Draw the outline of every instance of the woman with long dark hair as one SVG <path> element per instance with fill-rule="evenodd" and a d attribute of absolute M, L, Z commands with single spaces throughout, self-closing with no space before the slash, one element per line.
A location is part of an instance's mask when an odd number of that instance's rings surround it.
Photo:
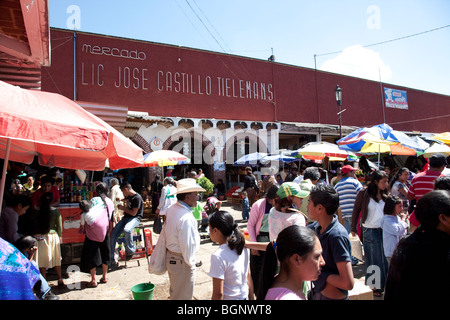
<path fill-rule="evenodd" d="M 391 180 L 389 184 L 390 189 L 392 195 L 399 197 L 403 202 L 403 210 L 406 214 L 408 211 L 409 204 L 408 197 L 408 180 L 410 172 L 408 168 L 402 166 L 397 172 Z"/>
<path fill-rule="evenodd" d="M 89 287 L 97 287 L 96 276 L 96 267 L 102 265 L 102 277 L 99 283 L 106 283 L 108 267 L 110 263 L 110 231 L 114 207 L 114 204 L 108 196 L 108 189 L 105 183 L 99 183 L 96 188 L 96 193 L 98 196 L 91 199 L 90 203 L 83 202 L 79 204 L 83 212 L 81 220 L 81 224 L 80 231 L 86 235 L 81 258 L 81 272 L 91 273 L 91 281 L 86 285 Z"/>
<path fill-rule="evenodd" d="M 306 281 L 313 281 L 317 279 L 325 262 L 322 256 L 322 248 L 319 240 L 315 232 L 310 229 L 296 225 L 292 225 L 284 229 L 279 233 L 276 241 L 267 244 L 265 257 L 260 279 L 259 288 L 257 295 L 257 300 L 307 300 L 303 291 L 303 283 Z"/>
<path fill-rule="evenodd" d="M 55 205 L 55 197 L 52 191 L 52 181 L 49 177 L 42 178 L 42 185 L 39 194 L 37 190 L 33 195 L 35 196 L 35 204 L 34 208 L 38 210 L 36 229 L 36 234 L 35 236 L 38 240 L 36 257 L 36 261 L 39 267 L 41 273 L 46 279 L 46 269 L 52 268 L 56 271 L 58 279 L 58 286 L 64 286 L 61 270 L 61 254 L 60 239 L 62 236 L 62 218 L 60 212 L 51 205 Z M 59 199 L 57 201 L 59 204 Z"/>
<path fill-rule="evenodd" d="M 388 181 L 388 176 L 385 171 L 375 170 L 372 174 L 371 181 L 366 188 L 360 190 L 355 201 L 352 217 L 352 223 L 351 232 L 354 237 L 357 230 L 358 217 L 361 212 L 361 217 L 363 245 L 365 255 L 366 275 L 366 284 L 372 288 L 375 297 L 380 297 L 384 289 L 388 268 L 388 263 L 385 257 L 384 253 L 382 229 L 381 227 L 384 215 L 384 208 L 385 202 L 389 194 Z"/>
<path fill-rule="evenodd" d="M 249 270 L 249 257 L 248 250 L 244 248 L 245 242 L 244 236 L 238 227 L 230 213 L 226 211 L 215 211 L 209 218 L 209 229 L 211 241 L 218 243 L 220 247 L 211 255 L 211 266 L 209 274 L 213 279 L 213 287 L 212 300 L 240 300 L 253 299 L 254 297 L 252 281 Z"/>

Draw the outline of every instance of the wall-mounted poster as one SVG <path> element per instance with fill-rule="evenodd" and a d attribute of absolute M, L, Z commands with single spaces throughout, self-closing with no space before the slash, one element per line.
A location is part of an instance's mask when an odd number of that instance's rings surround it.
<path fill-rule="evenodd" d="M 406 110 L 408 109 L 407 92 L 405 91 L 388 88 L 384 87 L 385 97 L 385 106 L 389 108 L 405 109 Z"/>
<path fill-rule="evenodd" d="M 225 162 L 214 162 L 214 171 L 224 171 L 225 169 Z"/>

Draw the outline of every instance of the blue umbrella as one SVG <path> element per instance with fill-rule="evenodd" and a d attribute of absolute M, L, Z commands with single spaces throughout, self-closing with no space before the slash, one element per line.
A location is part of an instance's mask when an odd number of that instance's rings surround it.
<path fill-rule="evenodd" d="M 279 161 L 285 163 L 290 163 L 295 161 L 299 161 L 301 159 L 290 156 L 282 154 L 277 154 L 275 155 L 268 155 L 264 157 L 260 160 L 263 164 L 267 163 L 271 161 Z"/>
<path fill-rule="evenodd" d="M 378 153 L 389 152 L 392 154 L 407 154 L 408 151 L 423 152 L 424 148 L 419 145 L 416 141 L 402 132 L 393 129 L 387 124 L 383 123 L 372 127 L 366 127 L 358 129 L 348 135 L 337 141 L 337 143 L 341 149 L 359 153 Z"/>
<path fill-rule="evenodd" d="M 243 156 L 234 162 L 234 164 L 238 166 L 251 165 L 257 165 L 263 157 L 267 156 L 267 153 L 254 152 Z"/>
<path fill-rule="evenodd" d="M 419 152 L 424 152 L 423 147 L 419 145 L 416 141 L 402 132 L 396 130 L 384 123 L 371 127 L 366 127 L 358 129 L 348 135 L 337 141 L 337 143 L 341 149 L 359 153 L 364 153 L 368 154 L 373 153 L 378 153 L 378 164 L 380 160 L 380 153 L 384 153 L 387 152 L 393 155 L 415 155 Z"/>

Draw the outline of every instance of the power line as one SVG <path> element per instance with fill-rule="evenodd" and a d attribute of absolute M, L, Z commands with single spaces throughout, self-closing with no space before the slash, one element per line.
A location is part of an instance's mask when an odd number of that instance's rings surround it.
<path fill-rule="evenodd" d="M 214 26 L 210 21 L 206 15 L 198 5 L 195 0 L 193 0 L 194 3 L 206 19 L 207 21 L 211 26 L 222 42 L 228 49 L 230 52 L 232 51 L 226 43 L 220 34 Z"/>
<path fill-rule="evenodd" d="M 446 114 L 448 115 L 444 115 L 431 117 L 419 119 L 404 121 L 397 122 L 387 123 L 391 125 L 396 124 L 412 123 L 413 122 L 424 121 L 438 119 L 443 118 L 450 117 L 450 114 Z"/>
<path fill-rule="evenodd" d="M 224 52 L 226 52 L 226 50 L 225 50 L 217 39 L 209 29 L 205 23 L 204 22 L 191 5 L 188 0 L 185 0 L 188 5 L 193 12 L 199 20 L 203 25 L 207 31 L 212 37 L 216 42 L 222 50 Z"/>
<path fill-rule="evenodd" d="M 375 46 L 392 42 L 401 40 L 420 35 L 436 31 L 446 28 L 450 27 L 450 25 L 445 25 L 447 26 L 442 26 L 437 28 L 421 32 L 405 36 L 393 39 L 380 42 L 367 45 L 363 46 L 365 48 Z M 338 51 L 321 54 L 317 54 L 314 56 L 323 56 L 335 54 L 343 52 L 343 50 L 339 51 Z"/>
<path fill-rule="evenodd" d="M 180 5 L 177 0 L 175 0 L 175 2 L 187 19 L 193 27 L 199 34 L 202 39 L 206 42 L 208 46 L 211 50 L 213 49 L 211 45 L 206 40 L 203 36 L 201 32 L 199 31 L 195 25 L 188 16 Z"/>

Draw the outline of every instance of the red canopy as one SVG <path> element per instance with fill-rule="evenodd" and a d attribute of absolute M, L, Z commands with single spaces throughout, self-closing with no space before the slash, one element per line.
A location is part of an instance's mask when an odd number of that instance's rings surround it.
<path fill-rule="evenodd" d="M 0 190 L 0 207 L 4 189 L 7 160 L 30 164 L 37 155 L 39 162 L 43 166 L 100 171 L 108 166 L 113 170 L 117 169 L 139 167 L 143 166 L 143 154 L 142 149 L 105 122 L 84 109 L 73 101 L 59 94 L 23 89 L 0 81 L 0 158 L 5 159 Z"/>
<path fill-rule="evenodd" d="M 5 158 L 7 140 L 10 139 L 11 145 L 9 155 L 9 160 L 30 164 L 37 154 L 40 165 L 74 169 L 97 170 L 103 170 L 108 159 L 110 169 L 117 169 L 139 167 L 143 165 L 143 158 L 142 149 L 105 122 L 84 109 L 71 100 L 59 94 L 23 89 L 0 81 L 0 157 Z"/>

